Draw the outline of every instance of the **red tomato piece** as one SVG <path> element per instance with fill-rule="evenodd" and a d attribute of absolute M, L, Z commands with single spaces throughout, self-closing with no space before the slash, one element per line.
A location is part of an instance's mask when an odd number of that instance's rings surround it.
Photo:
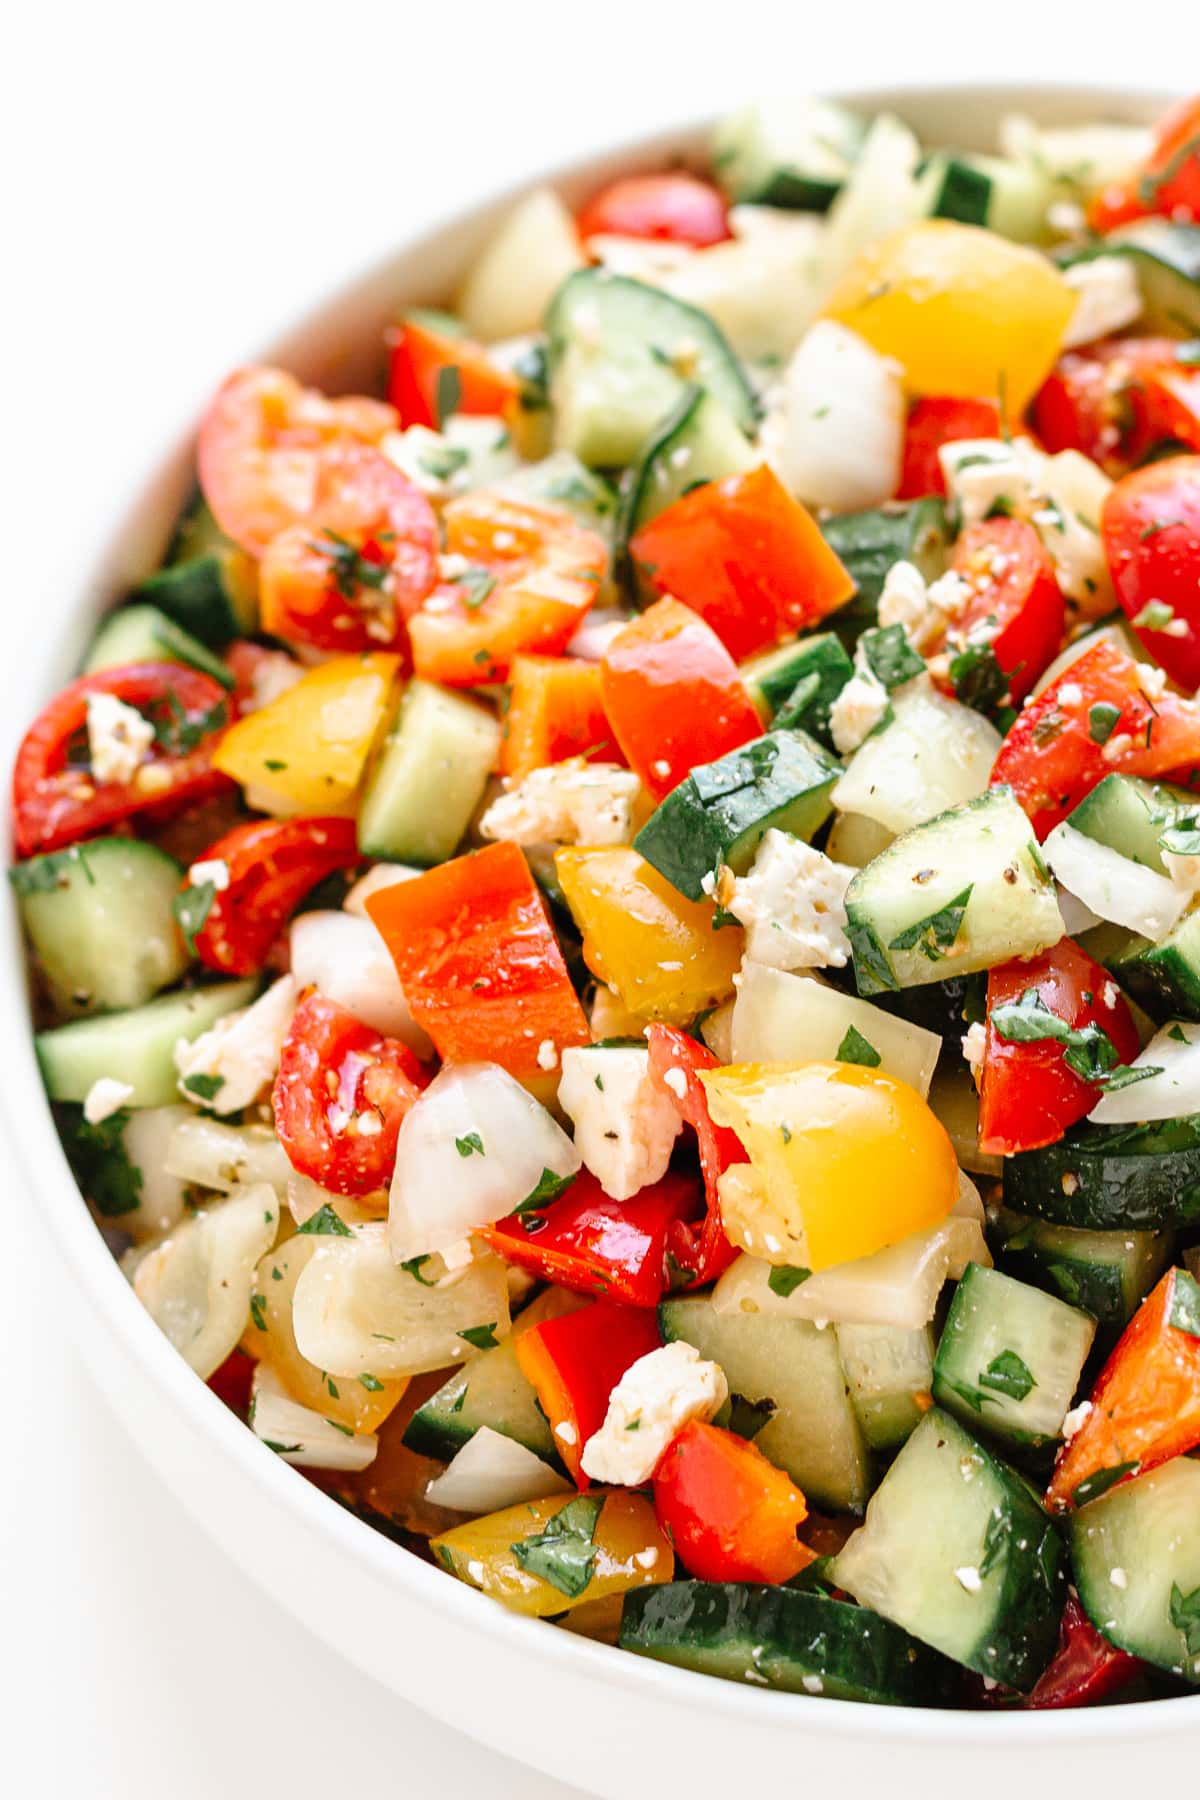
<path fill-rule="evenodd" d="M 388 396 L 404 427 L 418 425 L 439 430 L 445 416 L 451 413 L 486 416 L 503 414 L 517 399 L 521 387 L 515 375 L 495 364 L 484 347 L 468 337 L 438 330 L 419 315 L 406 318 L 395 334 L 390 353 Z"/>
<path fill-rule="evenodd" d="M 525 858 L 518 847 L 505 841 L 443 864 L 410 881 L 381 890 L 367 900 L 367 910 L 387 943 L 413 1016 L 424 1027 L 445 1062 L 495 1061 L 521 1080 L 544 1076 L 540 1047 L 548 1041 L 557 1050 L 591 1041 L 584 1013 L 568 976 L 562 952 Z"/>
<path fill-rule="evenodd" d="M 1193 1450 L 1200 1442 L 1200 1337 L 1195 1328 L 1200 1319 L 1200 1289 L 1190 1275 L 1178 1268 L 1169 1270 L 1133 1316 L 1104 1367 L 1091 1394 L 1091 1408 L 1075 1435 L 1060 1449 L 1046 1503 L 1059 1511 L 1081 1503 L 1080 1486 L 1106 1476 L 1106 1486 Z"/>
<path fill-rule="evenodd" d="M 695 1180 L 672 1172 L 626 1201 L 613 1201 L 586 1169 L 547 1207 L 515 1214 L 478 1233 L 505 1259 L 546 1280 L 575 1291 L 642 1307 L 655 1307 L 669 1286 L 666 1257 L 670 1233 L 681 1221 L 695 1214 L 698 1196 Z"/>
<path fill-rule="evenodd" d="M 408 1045 L 372 1030 L 344 1008 L 312 990 L 299 1003 L 285 1039 L 272 1097 L 276 1131 L 293 1168 L 337 1195 L 362 1195 L 387 1186 L 394 1166 L 398 1132 L 425 1079 L 425 1072 Z"/>
<path fill-rule="evenodd" d="M 1023 1709 L 1065 1709 L 1092 1705 L 1125 1687 L 1143 1670 L 1142 1661 L 1108 1642 L 1093 1626 L 1076 1595 L 1070 1594 L 1061 1621 L 1059 1649 L 1023 1703 Z"/>
<path fill-rule="evenodd" d="M 1200 449 L 1200 374 L 1178 359 L 1179 343 L 1163 337 L 1107 339 L 1063 354 L 1034 399 L 1032 417 L 1038 436 L 1049 452 L 1077 449 L 1116 477 L 1144 458 L 1154 444 L 1173 437 Z"/>
<path fill-rule="evenodd" d="M 510 690 L 500 757 L 501 771 L 518 779 L 543 766 L 579 756 L 612 763 L 623 761 L 603 708 L 600 665 L 572 657 L 549 657 L 522 655 L 514 657 L 510 670 Z"/>
<path fill-rule="evenodd" d="M 653 1480 L 656 1516 L 691 1575 L 705 1581 L 743 1581 L 779 1584 L 791 1579 L 816 1558 L 795 1534 L 807 1515 L 805 1499 L 786 1474 L 768 1461 L 754 1444 L 718 1427 L 693 1421 L 685 1426 L 663 1456 Z"/>
<path fill-rule="evenodd" d="M 1154 778 L 1167 776 L 1184 786 L 1200 781 L 1200 707 L 1167 691 L 1151 702 L 1141 684 L 1135 660 L 1107 641 L 1101 641 L 1070 664 L 1060 677 L 1025 705 L 1002 745 L 992 769 L 991 785 L 1010 785 L 1041 840 L 1108 774 L 1118 772 Z"/>
<path fill-rule="evenodd" d="M 393 407 L 359 395 L 334 400 L 303 386 L 284 370 L 251 366 L 233 373 L 218 391 L 201 422 L 196 460 L 202 491 L 221 529 L 244 549 L 260 557 L 278 532 L 310 518 L 323 456 L 330 446 L 355 442 L 373 444 L 399 424 Z"/>
<path fill-rule="evenodd" d="M 968 439 L 994 439 L 1000 435 L 999 409 L 994 401 L 937 396 L 927 396 L 914 401 L 908 412 L 904 442 L 901 481 L 896 497 L 902 500 L 915 499 L 930 495 L 945 495 L 947 490 L 938 452 L 943 444 Z"/>
<path fill-rule="evenodd" d="M 750 472 L 700 486 L 670 505 L 635 534 L 630 550 L 644 577 L 659 594 L 672 596 L 700 615 L 734 658 L 740 660 L 809 628 L 853 596 L 855 584 L 808 511 L 786 491 L 772 470 L 764 465 Z"/>
<path fill-rule="evenodd" d="M 266 548 L 259 571 L 262 630 L 287 641 L 334 652 L 407 648 L 407 620 L 434 586 L 437 574 L 438 528 L 433 508 L 419 489 L 381 454 L 365 445 L 332 445 L 319 460 L 307 521 L 280 532 Z"/>
<path fill-rule="evenodd" d="M 611 1391 L 632 1364 L 659 1347 L 660 1339 L 655 1311 L 598 1301 L 577 1311 L 544 1322 L 514 1336 L 512 1340 L 519 1367 L 535 1389 L 562 1461 L 581 1490 L 591 1485 L 581 1466 L 583 1448 L 604 1422 Z"/>
<path fill-rule="evenodd" d="M 579 211 L 576 222 L 581 239 L 604 235 L 676 242 L 702 248 L 731 238 L 726 200 L 714 184 L 683 172 L 622 177 L 599 190 Z"/>
<path fill-rule="evenodd" d="M 14 765 L 12 799 L 16 848 L 21 857 L 59 849 L 150 812 L 157 820 L 233 787 L 229 779 L 211 767 L 212 751 L 230 716 L 231 705 L 223 687 L 210 677 L 177 663 L 142 663 L 112 668 L 79 678 L 60 692 L 39 715 L 22 740 Z M 98 780 L 85 757 L 89 697 L 107 694 L 140 712 L 157 727 L 157 736 L 129 781 Z M 83 760 L 68 761 L 83 739 Z"/>
<path fill-rule="evenodd" d="M 1200 97 L 1181 101 L 1164 113 L 1155 130 L 1153 147 L 1141 173 L 1109 185 L 1088 206 L 1088 221 L 1093 231 L 1103 234 L 1150 214 L 1160 214 L 1182 222 L 1200 220 Z"/>
<path fill-rule="evenodd" d="M 213 892 L 205 918 L 194 934 L 195 952 L 205 966 L 226 974 L 246 975 L 261 971 L 276 940 L 298 905 L 317 883 L 339 870 L 351 868 L 360 860 L 354 820 L 334 817 L 255 821 L 240 825 L 210 845 L 198 861 L 223 861 L 228 872 L 228 885 Z"/>
<path fill-rule="evenodd" d="M 999 517 L 969 526 L 956 543 L 952 567 L 971 584 L 972 596 L 954 630 L 959 643 L 979 643 L 984 626 L 992 633 L 988 642 L 1001 671 L 1008 679 L 1011 705 L 1018 705 L 1059 651 L 1065 625 L 1065 603 L 1056 578 L 1053 562 L 1034 528 L 1019 519 Z"/>
<path fill-rule="evenodd" d="M 1190 690 L 1200 684 L 1200 456 L 1179 456 L 1152 464 L 1125 477 L 1107 493 L 1101 513 L 1102 537 L 1118 601 L 1141 640 L 1174 680 Z M 1155 608 L 1169 608 L 1159 629 L 1150 624 Z"/>
<path fill-rule="evenodd" d="M 602 662 L 604 707 L 624 755 L 655 799 L 662 799 L 698 764 L 710 762 L 763 733 L 761 722 L 734 661 L 714 631 L 692 609 L 669 597 L 656 602 L 614 638 Z"/>
<path fill-rule="evenodd" d="M 668 1249 L 674 1263 L 690 1277 L 686 1286 L 702 1286 L 717 1278 L 738 1255 L 723 1232 L 718 1189 L 719 1177 L 731 1164 L 745 1162 L 745 1151 L 734 1130 L 713 1123 L 699 1072 L 717 1066 L 718 1059 L 703 1045 L 676 1027 L 654 1022 L 647 1031 L 649 1072 L 654 1083 L 672 1100 L 684 1122 L 695 1131 L 706 1194 L 706 1214 L 699 1223 L 679 1218 L 668 1229 Z M 680 1074 L 683 1078 L 684 1093 L 677 1092 Z"/>
<path fill-rule="evenodd" d="M 1052 1040 L 1017 1042 L 1004 1039 L 991 1020 L 997 1008 L 1017 1002 L 1028 989 L 1035 990 L 1048 1010 L 1076 1030 L 1094 1024 L 1107 1033 L 1122 1064 L 1132 1061 L 1139 1051 L 1138 1033 L 1127 1004 L 1106 971 L 1066 936 L 1057 945 L 1028 960 L 1016 959 L 989 970 L 987 996 L 988 1023 L 980 1092 L 979 1143 L 985 1154 L 1006 1155 L 1056 1142 L 1070 1126 L 1087 1115 L 1103 1090 L 1079 1078 L 1064 1061 L 1062 1043 Z"/>

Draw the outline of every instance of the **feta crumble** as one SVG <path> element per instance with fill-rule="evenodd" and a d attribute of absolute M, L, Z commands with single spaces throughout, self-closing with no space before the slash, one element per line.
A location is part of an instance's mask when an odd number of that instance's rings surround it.
<path fill-rule="evenodd" d="M 986 1028 L 982 1022 L 974 1022 L 961 1039 L 963 1053 L 977 1087 L 980 1083 L 986 1047 Z"/>
<path fill-rule="evenodd" d="M 558 1051 L 554 1040 L 548 1038 L 542 1040 L 539 1044 L 536 1060 L 539 1068 L 548 1072 L 554 1069 L 558 1062 Z"/>
<path fill-rule="evenodd" d="M 121 1110 L 132 1097 L 135 1091 L 133 1086 L 114 1078 L 100 1077 L 90 1087 L 83 1103 L 83 1117 L 90 1126 L 99 1124 Z"/>
<path fill-rule="evenodd" d="M 97 783 L 126 783 L 132 780 L 155 738 L 154 727 L 138 710 L 108 693 L 90 694 L 87 701 L 88 752 L 92 773 Z"/>
<path fill-rule="evenodd" d="M 228 888 L 230 881 L 230 870 L 227 862 L 219 857 L 196 862 L 188 869 L 188 880 L 192 888 L 210 884 L 216 892 L 223 892 Z"/>
<path fill-rule="evenodd" d="M 230 1013 L 193 1041 L 181 1039 L 175 1046 L 174 1059 L 179 1076 L 179 1091 L 185 1099 L 222 1115 L 240 1110 L 253 1103 L 276 1075 L 282 1047 L 296 1004 L 296 983 L 290 975 L 280 978 L 250 1006 Z"/>
<path fill-rule="evenodd" d="M 748 875 L 736 879 L 726 906 L 747 930 L 745 954 L 749 960 L 784 970 L 847 965 L 850 953 L 844 897 L 855 870 L 835 862 L 811 846 L 774 828 L 766 833 Z"/>
<path fill-rule="evenodd" d="M 841 755 L 847 755 L 856 750 L 884 718 L 889 702 L 888 692 L 873 675 L 865 671 L 858 671 L 852 676 L 832 703 L 830 710 L 830 727 L 835 747 Z"/>
<path fill-rule="evenodd" d="M 624 1201 L 665 1174 L 681 1121 L 676 1105 L 649 1075 L 649 1050 L 638 1046 L 591 1046 L 566 1048 L 562 1053 L 562 1071 L 557 1100 L 574 1124 L 574 1142 L 584 1164 L 611 1198 Z"/>
<path fill-rule="evenodd" d="M 631 841 L 634 828 L 634 806 L 641 786 L 634 772 L 610 763 L 588 763 L 578 758 L 534 770 L 518 782 L 506 784 L 506 790 L 487 809 L 478 825 L 482 837 L 525 845 L 548 843 L 595 846 L 625 845 Z"/>
<path fill-rule="evenodd" d="M 668 1447 L 684 1426 L 692 1420 L 710 1421 L 728 1397 L 728 1384 L 719 1364 L 703 1359 L 693 1345 L 679 1340 L 654 1350 L 631 1365 L 611 1392 L 604 1424 L 584 1445 L 581 1467 L 591 1479 L 634 1487 L 647 1483 Z"/>
<path fill-rule="evenodd" d="M 1062 1428 L 1062 1436 L 1065 1443 L 1069 1443 L 1077 1434 L 1093 1409 L 1093 1403 L 1088 1400 L 1084 1400 L 1077 1406 L 1067 1412 L 1064 1418 Z"/>
<path fill-rule="evenodd" d="M 918 569 L 911 563 L 900 561 L 888 569 L 878 606 L 878 620 L 881 627 L 901 624 L 917 652 L 925 653 L 941 642 L 950 626 L 958 621 L 972 595 L 972 585 L 959 574 L 951 570 L 928 586 Z"/>
<path fill-rule="evenodd" d="M 1142 314 L 1141 292 L 1133 263 L 1126 257 L 1107 254 L 1074 265 L 1062 270 L 1064 280 L 1078 295 L 1076 307 L 1069 320 L 1062 341 L 1062 348 L 1070 349 L 1112 334 L 1135 322 Z"/>
<path fill-rule="evenodd" d="M 955 1577 L 964 1590 L 972 1594 L 980 1593 L 982 1586 L 982 1578 L 978 1568 L 971 1566 L 964 1566 L 954 1570 Z"/>

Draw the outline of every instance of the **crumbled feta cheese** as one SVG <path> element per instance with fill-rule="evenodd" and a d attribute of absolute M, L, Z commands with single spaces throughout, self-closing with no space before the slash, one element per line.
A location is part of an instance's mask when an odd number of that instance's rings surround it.
<path fill-rule="evenodd" d="M 982 1585 L 982 1578 L 978 1568 L 971 1566 L 965 1566 L 954 1569 L 954 1573 L 956 1578 L 965 1591 L 974 1594 L 980 1592 Z"/>
<path fill-rule="evenodd" d="M 1062 1428 L 1062 1435 L 1065 1443 L 1069 1443 L 1082 1427 L 1088 1416 L 1093 1409 L 1093 1402 L 1084 1399 L 1079 1405 L 1067 1412 L 1064 1418 Z"/>
<path fill-rule="evenodd" d="M 611 1393 L 603 1426 L 585 1444 L 582 1457 L 583 1472 L 595 1480 L 636 1487 L 648 1481 L 665 1452 L 684 1425 L 693 1420 L 710 1421 L 728 1396 L 728 1383 L 718 1364 L 701 1358 L 694 1346 L 680 1340 L 651 1351 L 631 1365 Z"/>
<path fill-rule="evenodd" d="M 1078 705 L 1083 701 L 1083 689 L 1076 683 L 1068 682 L 1060 685 L 1058 691 L 1060 704 L 1068 708 Z"/>
<path fill-rule="evenodd" d="M 241 701 L 240 710 L 243 714 L 261 709 L 278 699 L 299 681 L 305 672 L 302 665 L 284 652 L 267 652 L 255 662 L 250 679 L 250 694 Z"/>
<path fill-rule="evenodd" d="M 662 278 L 676 271 L 698 254 L 694 247 L 667 239 L 649 239 L 601 233 L 588 237 L 585 246 L 589 255 L 613 274 L 631 277 L 651 285 L 658 285 Z"/>
<path fill-rule="evenodd" d="M 649 1569 L 655 1567 L 659 1559 L 659 1549 L 652 1545 L 640 1551 L 634 1553 L 634 1562 L 642 1568 Z"/>
<path fill-rule="evenodd" d="M 1140 661 L 1135 663 L 1135 672 L 1138 683 L 1144 695 L 1152 702 L 1161 698 L 1165 690 L 1167 677 L 1164 669 Z"/>
<path fill-rule="evenodd" d="M 445 1247 L 439 1252 L 447 1276 L 454 1275 L 469 1266 L 474 1258 L 474 1248 L 470 1237 L 465 1237 Z M 360 1117 L 359 1126 L 360 1132 L 365 1121 Z"/>
<path fill-rule="evenodd" d="M 557 1423 L 554 1427 L 554 1435 L 563 1443 L 570 1447 L 575 1445 L 578 1441 L 578 1433 L 574 1424 L 568 1420 L 564 1420 Z"/>
<path fill-rule="evenodd" d="M 1110 1584 L 1121 1590 L 1127 1589 L 1128 1584 L 1127 1572 L 1122 1567 L 1113 1567 L 1109 1573 Z"/>
<path fill-rule="evenodd" d="M 188 881 L 192 888 L 210 884 L 216 892 L 223 892 L 228 888 L 230 880 L 229 864 L 222 858 L 212 858 L 196 862 L 190 867 L 188 873 Z"/>
<path fill-rule="evenodd" d="M 155 736 L 153 725 L 136 709 L 108 693 L 93 693 L 87 699 L 88 754 L 93 776 L 97 783 L 127 783 L 133 779 Z"/>
<path fill-rule="evenodd" d="M 939 457 L 949 494 L 959 507 L 964 528 L 985 520 L 1000 503 L 1022 517 L 1030 504 L 1036 465 L 1030 458 L 1041 458 L 1037 448 L 1026 439 L 964 439 L 951 441 L 940 448 Z"/>
<path fill-rule="evenodd" d="M 1135 267 L 1130 259 L 1115 255 L 1105 255 L 1073 265 L 1062 271 L 1064 280 L 1079 296 L 1063 337 L 1063 349 L 1089 343 L 1124 329 L 1141 317 L 1142 299 Z"/>
<path fill-rule="evenodd" d="M 633 839 L 635 802 L 639 792 L 639 779 L 632 771 L 610 763 L 588 763 L 578 758 L 537 769 L 513 784 L 490 805 L 479 823 L 481 836 L 523 844 L 583 844 L 589 846 L 625 845 Z"/>
<path fill-rule="evenodd" d="M 230 1013 L 193 1041 L 182 1040 L 175 1046 L 174 1059 L 179 1076 L 179 1090 L 185 1099 L 222 1114 L 238 1111 L 254 1102 L 278 1070 L 282 1046 L 296 1005 L 296 983 L 290 975 L 280 978 L 250 1006 Z"/>
<path fill-rule="evenodd" d="M 883 719 L 887 711 L 889 700 L 887 691 L 874 676 L 863 670 L 854 674 L 834 700 L 830 709 L 830 726 L 835 746 L 841 755 L 848 755 L 857 749 Z"/>
<path fill-rule="evenodd" d="M 855 870 L 835 862 L 811 846 L 776 829 L 767 831 L 748 874 L 735 880 L 728 908 L 747 929 L 745 953 L 749 960 L 784 970 L 847 965 L 851 948 L 846 933 L 845 893 Z"/>
<path fill-rule="evenodd" d="M 900 561 L 889 568 L 879 600 L 878 620 L 881 627 L 902 624 L 910 641 L 919 652 L 925 652 L 940 643 L 950 625 L 958 620 L 972 595 L 971 585 L 958 573 L 950 571 L 928 586 L 917 568 L 911 563 Z"/>
<path fill-rule="evenodd" d="M 90 1087 L 83 1103 L 84 1120 L 91 1125 L 97 1125 L 121 1110 L 132 1097 L 135 1091 L 132 1085 L 110 1077 L 100 1077 Z"/>
<path fill-rule="evenodd" d="M 559 1104 L 573 1121 L 575 1144 L 584 1164 L 611 1198 L 624 1201 L 665 1174 L 682 1121 L 674 1102 L 650 1076 L 648 1050 L 637 1046 L 592 1046 L 567 1048 L 562 1053 L 562 1074 L 558 1090 Z"/>
<path fill-rule="evenodd" d="M 680 1068 L 670 1068 L 663 1075 L 663 1082 L 681 1102 L 686 1099 L 688 1088 L 686 1073 Z"/>
<path fill-rule="evenodd" d="M 537 1055 L 538 1067 L 544 1071 L 552 1071 L 558 1064 L 558 1049 L 553 1039 L 546 1038 L 539 1043 Z"/>
<path fill-rule="evenodd" d="M 1058 200 L 1050 203 L 1046 210 L 1046 222 L 1051 231 L 1068 238 L 1085 238 L 1088 230 L 1086 211 L 1077 201 Z"/>
<path fill-rule="evenodd" d="M 961 1039 L 963 1053 L 977 1087 L 980 1083 L 986 1046 L 986 1027 L 980 1022 L 974 1022 Z"/>
<path fill-rule="evenodd" d="M 1005 511 L 1034 525 L 1055 566 L 1055 574 L 1063 593 L 1089 615 L 1101 612 L 1111 603 L 1111 583 L 1097 522 L 1111 482 L 1095 464 L 1074 449 L 1047 456 L 1030 439 L 1018 437 L 1011 440 L 958 440 L 942 446 L 939 456 L 951 498 L 958 503 L 964 527 L 986 518 L 1001 503 Z"/>

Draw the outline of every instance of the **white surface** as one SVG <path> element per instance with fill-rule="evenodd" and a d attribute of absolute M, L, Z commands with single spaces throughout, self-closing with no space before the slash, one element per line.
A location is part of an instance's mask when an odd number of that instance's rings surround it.
<path fill-rule="evenodd" d="M 214 380 L 303 299 L 381 249 L 381 218 L 398 240 L 417 223 L 543 161 L 771 87 L 974 77 L 1170 81 L 1173 4 L 1141 4 L 1136 31 L 1097 32 L 1095 7 L 1012 3 L 1002 13 L 929 2 L 919 11 L 862 4 L 852 14 L 745 1 L 738 9 L 608 4 L 585 33 L 579 8 L 542 4 L 418 9 L 415 0 L 330 4 L 72 5 L 41 3 L 6 30 L 6 94 L 0 149 L 12 185 L 7 260 L 4 448 L 7 630 L 30 631 L 74 538 L 96 520 L 105 468 L 146 444 L 148 461 L 180 408 L 201 397 L 191 373 L 207 364 Z M 29 1800 L 84 1794 L 132 1800 L 287 1793 L 296 1800 L 376 1791 L 564 1800 L 570 1791 L 466 1744 L 336 1661 L 244 1580 L 158 1486 L 97 1398 L 67 1341 L 70 1298 L 27 1216 L 30 1197 L 7 1185 L 5 1251 L 22 1280 L 0 1309 L 7 1428 L 0 1486 L 0 1784 Z M 603 1728 L 580 1758 L 603 1753 Z M 1031 1793 L 1045 1792 L 1030 1753 Z"/>

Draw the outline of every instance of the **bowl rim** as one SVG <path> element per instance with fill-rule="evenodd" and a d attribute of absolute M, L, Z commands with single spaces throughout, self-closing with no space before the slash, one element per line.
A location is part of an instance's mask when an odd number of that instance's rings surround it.
<path fill-rule="evenodd" d="M 341 1552 L 375 1575 L 381 1593 L 396 1585 L 458 1627 L 544 1666 L 564 1664 L 601 1688 L 638 1691 L 717 1714 L 732 1727 L 799 1722 L 814 1736 L 858 1735 L 959 1748 L 1062 1748 L 1085 1740 L 1105 1742 L 1192 1732 L 1200 1719 L 1200 1694 L 1073 1711 L 978 1711 L 880 1706 L 850 1700 L 814 1708 L 807 1698 L 727 1681 L 661 1663 L 513 1614 L 364 1523 L 270 1453 L 183 1361 L 138 1302 L 85 1206 L 62 1152 L 33 1050 L 22 937 L 10 885 L 4 882 L 6 948 L 0 958 L 0 1005 L 22 1028 L 8 1036 L 1 1055 L 0 1114 L 12 1154 L 62 1257 L 109 1337 L 118 1340 L 202 1441 L 203 1454 L 220 1458 L 317 1538 L 331 1537 Z M 65 629 L 31 636 L 19 670 L 9 664 L 0 734 L 9 767 L 27 724 L 29 692 L 49 696 L 64 679 L 72 627 L 91 617 L 120 565 L 119 549 L 159 489 L 190 457 L 195 413 L 123 478 L 106 525 L 74 554 L 63 601 L 45 597 L 50 616 Z M 713 121 L 691 119 L 614 142 L 504 185 L 445 217 L 424 217 L 353 277 L 316 281 L 302 308 L 293 306 L 257 354 L 284 357 L 290 341 L 341 310 L 398 264 L 413 264 L 437 239 L 477 226 L 540 181 L 569 188 L 625 162 L 693 151 Z M 1014 110 L 1046 111 L 1060 101 L 1095 114 L 1148 115 L 1177 94 L 1149 84 L 1032 81 L 987 83 L 966 80 L 839 89 L 832 97 L 867 110 L 939 103 L 1004 105 Z"/>

